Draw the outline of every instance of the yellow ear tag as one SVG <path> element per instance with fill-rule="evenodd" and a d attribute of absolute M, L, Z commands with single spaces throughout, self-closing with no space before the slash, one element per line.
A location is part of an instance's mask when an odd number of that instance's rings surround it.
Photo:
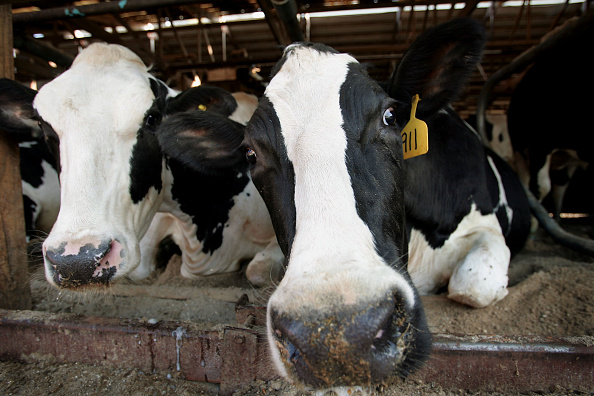
<path fill-rule="evenodd" d="M 198 109 L 202 111 L 206 111 L 207 107 L 205 105 L 201 104 L 198 106 Z"/>
<path fill-rule="evenodd" d="M 422 155 L 428 152 L 428 128 L 425 122 L 416 118 L 416 111 L 418 102 L 420 99 L 417 93 L 412 100 L 411 116 L 409 122 L 406 124 L 401 133 L 402 138 L 404 159 L 406 159 Z"/>

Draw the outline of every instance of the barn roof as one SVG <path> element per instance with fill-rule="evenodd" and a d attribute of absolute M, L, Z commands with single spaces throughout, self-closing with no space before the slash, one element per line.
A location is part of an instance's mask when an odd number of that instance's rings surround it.
<path fill-rule="evenodd" d="M 590 9 L 585 0 L 520 0 L 491 2 L 475 0 L 457 3 L 447 0 L 228 0 L 193 1 L 184 0 L 54 1 L 13 1 L 13 15 L 16 79 L 26 83 L 33 80 L 43 83 L 63 71 L 80 49 L 97 40 L 121 44 L 136 52 L 147 64 L 151 64 L 156 75 L 173 86 L 184 89 L 198 76 L 203 81 L 233 90 L 246 90 L 260 94 L 275 62 L 280 58 L 282 47 L 294 41 L 305 40 L 323 42 L 342 52 L 349 52 L 362 62 L 370 64 L 370 74 L 381 80 L 386 79 L 416 36 L 428 28 L 460 16 L 469 16 L 484 22 L 489 38 L 482 63 L 473 76 L 465 94 L 455 106 L 464 115 L 474 112 L 479 92 L 487 79 L 522 53 L 540 42 L 546 35 L 572 18 L 580 16 Z M 512 89 L 519 74 L 496 86 L 496 95 L 490 105 L 491 110 L 505 110 Z"/>

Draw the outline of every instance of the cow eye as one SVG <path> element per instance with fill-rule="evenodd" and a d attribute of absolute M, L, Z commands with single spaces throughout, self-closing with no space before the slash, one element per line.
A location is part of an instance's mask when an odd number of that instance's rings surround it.
<path fill-rule="evenodd" d="M 396 118 L 394 108 L 390 107 L 391 108 L 386 109 L 383 115 L 383 122 L 385 125 L 392 126 L 396 124 Z"/>
<path fill-rule="evenodd" d="M 160 120 L 160 116 L 157 114 L 148 114 L 146 117 L 145 122 L 145 126 L 152 128 L 156 127 L 158 123 Z"/>
<path fill-rule="evenodd" d="M 252 165 L 255 165 L 257 159 L 257 155 L 255 151 L 251 148 L 247 147 L 249 148 L 246 148 L 246 158 L 248 162 Z"/>

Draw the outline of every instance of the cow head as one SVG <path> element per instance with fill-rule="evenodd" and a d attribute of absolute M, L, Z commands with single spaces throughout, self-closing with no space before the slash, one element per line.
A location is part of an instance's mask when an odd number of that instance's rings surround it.
<path fill-rule="evenodd" d="M 419 297 L 407 272 L 407 233 L 405 223 L 406 164 L 403 159 L 401 130 L 410 116 L 412 96 L 421 95 L 417 116 L 429 117 L 449 103 L 469 73 L 466 63 L 474 65 L 482 49 L 483 30 L 472 21 L 461 20 L 427 32 L 410 48 L 388 86 L 389 95 L 379 87 L 354 58 L 319 44 L 295 44 L 286 49 L 261 102 L 247 127 L 245 141 L 247 159 L 252 163 L 252 177 L 269 209 L 278 239 L 288 260 L 287 272 L 268 302 L 267 328 L 271 351 L 276 367 L 288 379 L 316 388 L 376 384 L 394 374 L 404 376 L 418 366 L 429 352 L 430 338 Z"/>
<path fill-rule="evenodd" d="M 43 245 L 46 275 L 49 282 L 61 288 L 78 289 L 90 286 L 100 286 L 127 275 L 136 269 L 140 261 L 139 242 L 168 193 L 172 180 L 156 136 L 161 121 L 173 114 L 183 114 L 184 119 L 203 122 L 205 117 L 214 117 L 214 122 L 231 114 L 237 106 L 232 96 L 223 90 L 213 87 L 198 87 L 178 94 L 149 74 L 147 68 L 134 53 L 118 45 L 93 44 L 79 54 L 70 69 L 40 89 L 33 102 L 34 115 L 59 163 L 61 190 L 61 207 L 56 223 Z M 206 140 L 205 147 L 216 145 L 216 139 Z M 197 109 L 206 107 L 206 112 Z"/>

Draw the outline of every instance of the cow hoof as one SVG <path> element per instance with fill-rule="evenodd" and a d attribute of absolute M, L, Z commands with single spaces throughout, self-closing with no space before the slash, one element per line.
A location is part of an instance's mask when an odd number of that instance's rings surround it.
<path fill-rule="evenodd" d="M 448 298 L 449 298 L 462 304 L 470 306 L 474 308 L 483 308 L 493 304 L 504 298 L 508 294 L 507 287 L 508 279 L 506 275 L 489 273 L 488 275 L 475 269 L 475 274 L 468 275 L 463 279 L 455 277 L 456 273 L 451 277 L 448 289 Z M 471 272 L 467 268 L 466 271 Z"/>
<path fill-rule="evenodd" d="M 494 256 L 494 250 L 482 249 L 476 249 L 469 254 L 462 263 L 456 267 L 449 281 L 448 290 L 448 298 L 463 304 L 476 308 L 483 308 L 495 303 L 504 298 L 508 293 L 507 289 L 508 279 L 507 273 L 509 260 L 509 253 L 504 254 L 500 257 Z"/>
<path fill-rule="evenodd" d="M 254 258 L 248 265 L 246 271 L 246 276 L 248 280 L 253 286 L 260 287 L 265 287 L 275 285 L 279 282 L 282 277 L 284 270 L 281 259 L 276 258 L 271 254 L 264 251 L 257 254 Z"/>

